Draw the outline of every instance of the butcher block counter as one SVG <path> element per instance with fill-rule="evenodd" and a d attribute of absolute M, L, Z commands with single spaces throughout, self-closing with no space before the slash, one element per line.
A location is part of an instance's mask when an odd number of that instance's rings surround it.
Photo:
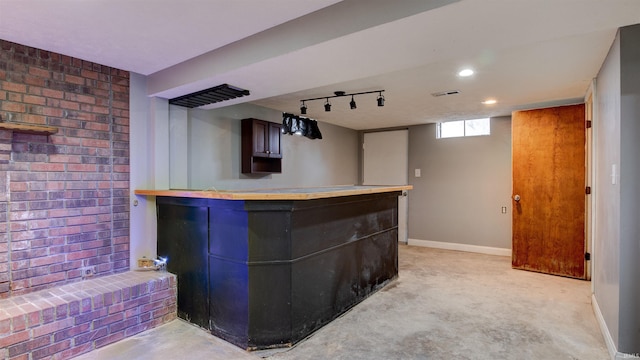
<path fill-rule="evenodd" d="M 134 190 L 136 195 L 194 198 L 211 199 L 240 200 L 306 200 L 335 197 L 379 193 L 403 191 L 412 189 L 411 185 L 400 185 L 398 186 L 344 186 L 301 188 L 266 189 L 248 190 L 181 190 L 177 189 L 167 190 Z"/>
<path fill-rule="evenodd" d="M 244 349 L 251 350 L 291 346 L 354 306 L 398 276 L 398 198 L 412 186 L 338 186 L 332 187 L 223 191 L 160 190 L 135 190 L 137 196 L 156 196 L 158 256 L 168 257 L 167 270 L 178 276 L 178 316 L 209 330 L 214 334 Z"/>

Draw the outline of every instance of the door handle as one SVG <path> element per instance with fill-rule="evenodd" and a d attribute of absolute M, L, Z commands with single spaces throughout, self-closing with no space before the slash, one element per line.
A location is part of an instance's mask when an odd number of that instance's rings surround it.
<path fill-rule="evenodd" d="M 516 194 L 517 195 L 514 195 L 513 199 L 517 202 L 521 201 L 520 200 L 520 196 Z"/>

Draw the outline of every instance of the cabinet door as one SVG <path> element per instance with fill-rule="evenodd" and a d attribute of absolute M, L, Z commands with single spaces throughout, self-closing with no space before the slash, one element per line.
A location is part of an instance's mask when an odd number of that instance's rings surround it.
<path fill-rule="evenodd" d="M 157 198 L 157 256 L 168 257 L 167 271 L 176 274 L 179 284 L 177 298 L 177 312 L 179 317 L 204 328 L 209 329 L 209 290 L 208 253 L 209 234 L 208 221 L 208 208 L 204 206 L 179 205 L 171 203 L 171 198 Z"/>
<path fill-rule="evenodd" d="M 253 120 L 253 156 L 257 156 L 268 157 L 269 151 L 269 145 L 270 136 L 269 123 L 262 121 L 257 121 Z"/>
<path fill-rule="evenodd" d="M 282 158 L 281 145 L 281 124 L 269 123 L 269 144 L 268 149 L 269 153 L 269 157 L 278 158 Z"/>

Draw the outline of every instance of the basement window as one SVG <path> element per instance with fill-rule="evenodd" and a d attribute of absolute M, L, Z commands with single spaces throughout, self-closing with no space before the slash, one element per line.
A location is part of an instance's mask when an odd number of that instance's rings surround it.
<path fill-rule="evenodd" d="M 437 123 L 437 133 L 436 135 L 438 139 L 442 138 L 463 137 L 473 136 L 490 135 L 490 118 L 477 119 L 456 121 Z"/>

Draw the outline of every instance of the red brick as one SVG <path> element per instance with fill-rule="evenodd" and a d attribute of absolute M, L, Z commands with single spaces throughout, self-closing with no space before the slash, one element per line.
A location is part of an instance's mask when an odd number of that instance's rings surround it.
<path fill-rule="evenodd" d="M 114 172 L 129 173 L 130 170 L 129 165 L 114 165 L 113 168 Z"/>
<path fill-rule="evenodd" d="M 53 172 L 61 172 L 65 170 L 65 164 L 61 163 L 31 163 L 31 171 Z"/>
<path fill-rule="evenodd" d="M 129 337 L 152 328 L 151 322 L 147 322 L 142 324 L 130 327 L 125 330 L 125 336 Z"/>
<path fill-rule="evenodd" d="M 35 351 L 32 354 L 32 360 L 40 359 L 54 355 L 63 351 L 71 348 L 71 340 L 64 340 L 66 341 L 59 342 Z"/>
<path fill-rule="evenodd" d="M 67 260 L 73 260 L 84 259 L 93 257 L 97 255 L 97 251 L 94 249 L 90 250 L 85 250 L 76 252 L 68 253 L 67 256 Z"/>
<path fill-rule="evenodd" d="M 28 353 L 34 350 L 51 344 L 50 337 L 40 337 L 25 342 L 19 343 L 13 346 L 9 347 L 9 356 L 13 358 L 15 356 L 23 354 Z"/>
<path fill-rule="evenodd" d="M 97 340 L 94 342 L 96 348 L 100 348 L 101 347 L 115 342 L 123 339 L 124 337 L 124 331 L 120 331 L 120 332 L 115 333 L 105 337 Z"/>
<path fill-rule="evenodd" d="M 21 331 L 26 329 L 26 316 L 24 315 L 20 315 L 18 316 L 14 316 L 12 319 L 12 328 L 14 333 L 18 331 Z"/>
<path fill-rule="evenodd" d="M 1 336 L 5 336 L 11 333 L 11 319 L 9 318 L 1 320 L 0 321 L 0 334 Z"/>
<path fill-rule="evenodd" d="M 49 234 L 50 236 L 54 236 L 67 235 L 77 234 L 81 232 L 81 228 L 78 226 L 66 226 L 66 227 L 50 229 Z M 60 210 L 66 212 L 67 212 L 72 209 L 63 209 L 65 210 Z"/>
<path fill-rule="evenodd" d="M 80 110 L 80 103 L 62 100 L 59 102 L 59 106 L 64 109 L 71 110 Z"/>
<path fill-rule="evenodd" d="M 26 103 L 38 105 L 45 105 L 46 103 L 46 98 L 39 96 L 28 95 L 24 95 L 23 97 L 23 101 Z"/>
<path fill-rule="evenodd" d="M 87 332 L 91 328 L 91 324 L 89 322 L 74 326 L 67 327 L 62 330 L 55 332 L 54 337 L 54 342 L 58 342 L 66 339 L 70 339 L 77 335 Z M 73 324 L 73 318 L 68 318 L 72 321 L 72 326 Z"/>
<path fill-rule="evenodd" d="M 46 117 L 42 115 L 27 114 L 23 114 L 23 122 L 29 123 L 32 124 L 42 124 L 42 125 L 46 124 Z"/>
<path fill-rule="evenodd" d="M 32 66 L 32 67 L 29 68 L 29 74 L 36 76 L 47 78 L 50 78 L 51 76 L 51 72 L 48 70 Z"/>
<path fill-rule="evenodd" d="M 102 131 L 109 131 L 110 127 L 110 125 L 109 124 L 93 122 L 87 122 L 85 125 L 85 129 L 91 130 Z"/>
<path fill-rule="evenodd" d="M 65 261 L 65 255 L 63 254 L 57 254 L 59 255 L 54 255 L 43 257 L 30 259 L 30 266 L 35 267 L 53 264 L 56 263 L 61 263 Z"/>
<path fill-rule="evenodd" d="M 58 108 L 44 107 L 42 109 L 42 114 L 46 116 L 55 117 L 62 117 L 63 115 L 63 110 Z"/>
<path fill-rule="evenodd" d="M 64 99 L 64 92 L 62 91 L 52 89 L 44 88 L 42 90 L 42 95 L 48 98 Z"/>
<path fill-rule="evenodd" d="M 93 104 L 97 103 L 95 97 L 84 95 L 67 93 L 65 96 L 65 99 L 72 101 L 84 103 L 89 104 Z"/>
<path fill-rule="evenodd" d="M 41 315 L 40 311 L 35 311 L 28 314 L 27 313 L 28 327 L 31 328 L 35 327 L 41 324 L 41 319 L 40 315 Z"/>
<path fill-rule="evenodd" d="M 87 342 L 101 338 L 107 335 L 108 334 L 108 330 L 105 326 L 105 328 L 96 329 L 94 330 L 89 332 L 85 332 L 75 337 L 74 338 L 74 343 L 76 346 L 80 344 L 83 344 Z"/>
<path fill-rule="evenodd" d="M 50 308 L 43 309 L 42 312 L 42 323 L 44 324 L 48 324 L 54 321 L 55 319 L 55 309 L 52 307 L 48 307 Z"/>
<path fill-rule="evenodd" d="M 80 301 L 80 309 L 81 313 L 86 313 L 91 311 L 92 309 L 92 299 L 90 298 L 85 298 Z"/>
<path fill-rule="evenodd" d="M 6 348 L 12 345 L 28 340 L 30 336 L 28 331 L 24 331 L 16 332 L 14 330 L 14 334 L 4 337 L 0 338 L 0 348 Z"/>
<path fill-rule="evenodd" d="M 59 272 L 61 273 L 56 273 L 37 277 L 31 278 L 31 284 L 32 286 L 51 283 L 64 280 L 66 279 L 66 276 L 64 272 Z"/>
<path fill-rule="evenodd" d="M 109 140 L 88 139 L 82 139 L 82 146 L 89 147 L 110 148 L 111 144 Z"/>
<path fill-rule="evenodd" d="M 39 87 L 45 87 L 48 81 L 44 78 L 30 75 L 24 75 L 24 79 L 23 82 L 27 85 Z"/>
<path fill-rule="evenodd" d="M 83 77 L 92 79 L 97 80 L 98 78 L 98 74 L 97 72 L 85 69 L 84 68 L 81 72 L 81 74 Z"/>
<path fill-rule="evenodd" d="M 3 81 L 1 85 L 2 85 L 2 89 L 8 91 L 22 93 L 26 93 L 26 89 L 27 89 L 26 85 L 22 84 L 9 82 L 5 82 Z"/>
<path fill-rule="evenodd" d="M 21 103 L 5 101 L 6 102 L 2 102 L 2 104 L 0 107 L 1 110 L 12 112 L 18 112 L 23 113 L 27 110 L 26 109 L 25 105 Z"/>
<path fill-rule="evenodd" d="M 49 210 L 49 216 L 53 218 L 60 217 L 67 217 L 80 216 L 82 213 L 82 209 L 51 209 L 53 210 Z M 50 235 L 56 235 L 51 233 L 50 233 Z"/>
<path fill-rule="evenodd" d="M 96 165 L 92 164 L 67 164 L 67 169 L 68 171 L 77 172 L 95 172 L 97 168 L 96 169 Z"/>
<path fill-rule="evenodd" d="M 6 99 L 7 100 L 9 101 L 21 103 L 23 98 L 23 94 L 21 93 L 8 93 Z"/>
<path fill-rule="evenodd" d="M 68 315 L 69 305 L 67 304 L 63 304 L 56 306 L 56 319 L 62 319 L 67 317 Z"/>
<path fill-rule="evenodd" d="M 55 359 L 67 359 L 72 358 L 90 351 L 93 350 L 93 344 L 89 342 L 81 345 L 76 345 L 73 347 L 67 350 L 61 352 Z"/>
<path fill-rule="evenodd" d="M 74 318 L 68 318 L 51 323 L 37 327 L 32 330 L 32 337 L 38 337 L 43 335 L 50 334 L 57 332 L 61 330 L 69 328 L 74 325 Z"/>
<path fill-rule="evenodd" d="M 81 157 L 77 155 L 69 155 L 55 154 L 51 154 L 53 155 L 49 155 L 49 160 L 50 162 L 61 163 L 81 163 Z"/>
<path fill-rule="evenodd" d="M 28 189 L 28 183 L 26 182 L 18 182 L 12 181 L 10 184 L 10 190 L 13 192 L 27 191 Z"/>
<path fill-rule="evenodd" d="M 66 82 L 75 84 L 80 85 L 84 85 L 85 83 L 85 79 L 81 77 L 67 74 L 65 76 L 65 80 Z"/>
<path fill-rule="evenodd" d="M 108 325 L 116 322 L 123 321 L 124 319 L 124 315 L 121 311 L 117 313 L 113 314 L 100 319 L 97 319 L 93 321 L 93 327 L 96 328 Z"/>

